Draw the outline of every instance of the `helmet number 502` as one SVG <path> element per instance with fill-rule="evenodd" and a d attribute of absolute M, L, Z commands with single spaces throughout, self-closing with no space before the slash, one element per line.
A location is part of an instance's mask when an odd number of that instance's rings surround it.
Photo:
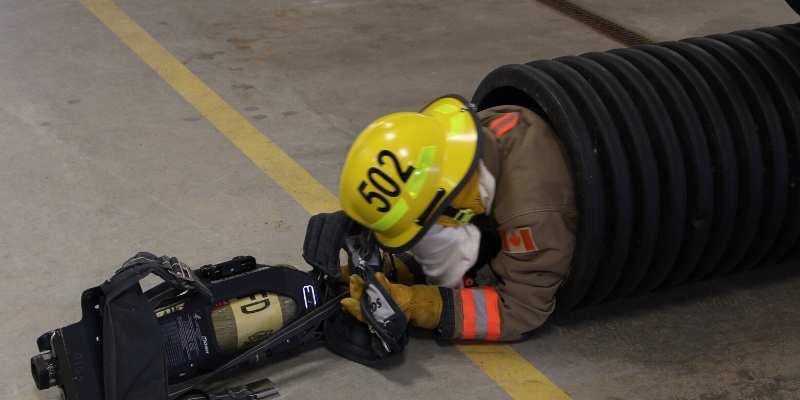
<path fill-rule="evenodd" d="M 376 210 L 380 212 L 385 212 L 389 211 L 391 207 L 389 202 L 386 197 L 396 197 L 400 195 L 402 190 L 399 184 L 391 177 L 382 170 L 375 167 L 370 167 L 367 172 L 367 179 L 363 180 L 358 188 L 359 192 L 369 204 L 373 204 L 373 200 L 378 200 L 382 205 Z M 386 157 L 394 163 L 395 171 L 403 183 L 407 181 L 414 171 L 414 167 L 410 166 L 403 170 L 398 159 L 395 154 L 388 150 L 382 150 L 377 157 L 378 164 L 384 167 Z M 367 180 L 380 192 L 369 191 L 368 193 L 366 190 L 368 186 Z"/>

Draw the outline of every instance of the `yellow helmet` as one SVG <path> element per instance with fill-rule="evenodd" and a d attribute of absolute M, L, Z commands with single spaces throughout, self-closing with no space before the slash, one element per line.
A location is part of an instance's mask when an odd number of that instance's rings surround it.
<path fill-rule="evenodd" d="M 472 106 L 463 98 L 456 96 L 445 96 L 434 101 L 417 113 L 409 112 L 394 113 L 377 119 L 361 132 L 349 150 L 341 175 L 339 196 L 342 208 L 351 218 L 374 232 L 377 239 L 387 250 L 406 251 L 422 236 L 458 193 L 476 168 L 479 158 L 480 139 L 478 118 Z"/>

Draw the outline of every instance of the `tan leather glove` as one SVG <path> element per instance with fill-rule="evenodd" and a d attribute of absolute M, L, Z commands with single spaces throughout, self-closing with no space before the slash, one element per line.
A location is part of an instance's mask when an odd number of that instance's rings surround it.
<path fill-rule="evenodd" d="M 385 287 L 411 324 L 424 329 L 436 329 L 440 321 L 443 305 L 443 301 L 438 287 L 429 285 L 415 285 L 411 286 L 390 283 L 383 273 L 377 273 L 375 277 L 380 284 Z M 359 320 L 364 321 L 360 305 L 360 300 L 365 288 L 365 283 L 359 275 L 350 275 L 350 297 L 343 299 L 341 303 L 344 310 Z"/>

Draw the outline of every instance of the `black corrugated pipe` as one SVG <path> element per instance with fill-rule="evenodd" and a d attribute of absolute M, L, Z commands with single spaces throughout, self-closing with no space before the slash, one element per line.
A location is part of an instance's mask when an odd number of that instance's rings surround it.
<path fill-rule="evenodd" d="M 549 121 L 567 150 L 573 169 L 579 213 L 578 238 L 570 277 L 558 294 L 560 311 L 695 280 L 768 265 L 800 255 L 800 57 L 800 23 L 635 47 L 500 67 L 483 79 L 472 100 L 481 109 L 508 103 L 533 108 Z M 799 0 L 790 0 L 790 5 L 797 10 Z"/>
<path fill-rule="evenodd" d="M 800 13 L 800 0 L 787 0 L 787 2 L 793 10 L 794 9 L 799 15 Z"/>

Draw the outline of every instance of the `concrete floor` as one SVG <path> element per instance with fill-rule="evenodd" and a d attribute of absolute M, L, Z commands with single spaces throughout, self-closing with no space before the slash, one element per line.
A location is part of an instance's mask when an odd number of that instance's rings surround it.
<path fill-rule="evenodd" d="M 0 205 L 0 257 L 4 276 L 0 284 L 0 363 L 0 399 L 56 399 L 56 391 L 37 392 L 27 370 L 37 334 L 79 319 L 79 292 L 103 280 L 119 263 L 138 250 L 172 254 L 196 265 L 249 253 L 265 263 L 301 263 L 300 250 L 307 213 L 249 161 L 76 0 L 6 0 L 0 3 Z M 350 141 L 372 118 L 391 111 L 416 109 L 440 94 L 456 92 L 469 96 L 483 75 L 499 65 L 620 46 L 533 0 L 496 2 L 425 1 L 302 1 L 120 0 L 116 3 L 198 76 L 334 192 L 339 168 Z M 513 347 L 575 399 L 800 399 L 800 265 L 787 265 L 777 269 L 694 285 L 639 299 L 587 309 L 548 326 L 530 340 Z M 378 372 L 341 360 L 321 348 L 253 373 L 274 378 L 285 397 L 297 399 L 403 398 L 486 399 L 506 398 L 503 391 L 453 347 L 442 347 L 429 340 L 412 340 L 403 366 Z M 792 22 L 798 19 L 781 0 L 729 1 L 579 0 L 579 4 L 658 40 Z"/>

